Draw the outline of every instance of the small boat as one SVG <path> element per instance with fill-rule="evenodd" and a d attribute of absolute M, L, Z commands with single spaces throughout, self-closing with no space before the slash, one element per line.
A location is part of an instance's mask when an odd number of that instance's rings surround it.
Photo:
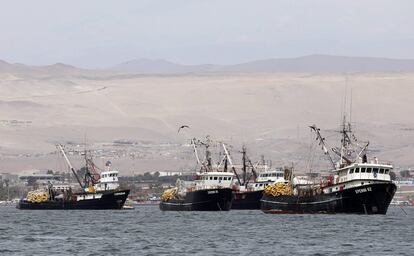
<path fill-rule="evenodd" d="M 124 205 L 122 208 L 122 209 L 127 210 L 133 210 L 136 208 L 134 206 L 130 205 Z"/>
<path fill-rule="evenodd" d="M 84 183 L 82 183 L 80 178 L 67 157 L 62 145 L 56 145 L 61 152 L 74 176 L 75 176 L 80 187 L 80 191 L 76 192 L 72 186 L 64 184 L 50 184 L 45 188 L 29 192 L 26 198 L 20 200 L 16 206 L 18 209 L 33 210 L 66 209 L 64 210 L 81 209 L 85 210 L 108 209 L 122 209 L 130 191 L 129 189 L 120 189 L 118 178 L 118 171 L 112 170 L 107 162 L 107 169 L 99 174 L 96 171 L 96 167 L 91 159 L 87 159 L 85 153 L 86 167 L 85 177 L 83 177 Z"/>

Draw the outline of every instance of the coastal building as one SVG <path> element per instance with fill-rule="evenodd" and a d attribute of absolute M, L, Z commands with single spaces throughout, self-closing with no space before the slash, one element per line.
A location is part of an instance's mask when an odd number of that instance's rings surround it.
<path fill-rule="evenodd" d="M 54 184 L 55 183 L 60 183 L 64 181 L 64 177 L 62 175 L 58 174 L 54 174 L 52 171 L 48 170 L 33 170 L 31 171 L 26 171 L 26 173 L 30 172 L 31 173 L 19 176 L 19 181 L 24 184 L 27 185 L 35 184 L 44 185 L 50 183 Z"/>
<path fill-rule="evenodd" d="M 1 173 L 0 176 L 0 181 L 4 181 L 5 182 L 7 181 L 9 185 L 14 185 L 18 183 L 19 181 L 19 176 L 15 174 L 7 173 Z"/>

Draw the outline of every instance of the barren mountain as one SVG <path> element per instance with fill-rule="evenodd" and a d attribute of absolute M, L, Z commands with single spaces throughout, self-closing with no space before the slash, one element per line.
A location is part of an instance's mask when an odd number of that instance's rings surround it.
<path fill-rule="evenodd" d="M 351 74 L 279 73 L 210 74 L 162 75 L 131 75 L 125 74 L 117 76 L 101 71 L 92 76 L 85 76 L 82 72 L 78 74 L 60 75 L 61 69 L 54 67 L 43 68 L 48 79 L 16 72 L 0 72 L 0 130 L 1 137 L 0 150 L 0 172 L 15 172 L 35 168 L 57 168 L 55 157 L 50 154 L 55 151 L 54 143 L 65 143 L 77 149 L 85 142 L 97 152 L 99 162 L 109 158 L 126 173 L 160 170 L 173 170 L 195 167 L 191 149 L 186 145 L 190 138 L 210 135 L 215 141 L 225 141 L 236 146 L 231 150 L 236 163 L 239 159 L 238 150 L 243 143 L 247 145 L 252 159 L 258 160 L 262 154 L 276 165 L 294 164 L 301 170 L 315 169 L 329 166 L 319 148 L 314 145 L 314 135 L 310 133 L 308 126 L 315 123 L 321 127 L 330 146 L 338 144 L 338 134 L 333 131 L 339 127 L 344 104 L 346 83 L 348 83 L 348 104 L 352 93 L 352 121 L 361 140 L 370 140 L 372 152 L 381 159 L 393 161 L 396 166 L 408 167 L 413 165 L 412 155 L 414 151 L 414 120 L 410 118 L 414 110 L 412 99 L 414 92 L 414 73 L 355 73 Z M 177 134 L 178 127 L 184 123 L 191 127 Z M 72 156 L 80 161 L 81 157 Z"/>
<path fill-rule="evenodd" d="M 338 73 L 347 72 L 414 72 L 414 60 L 405 60 L 381 58 L 357 57 L 332 56 L 328 55 L 310 55 L 298 58 L 272 59 L 260 60 L 234 65 L 183 65 L 163 60 L 152 60 L 144 59 L 132 60 L 113 67 L 114 70 L 142 74 L 172 74 L 218 72 L 219 73 L 226 73 L 230 72 L 234 73 L 259 72 L 310 72 L 327 73 L 334 72 Z"/>

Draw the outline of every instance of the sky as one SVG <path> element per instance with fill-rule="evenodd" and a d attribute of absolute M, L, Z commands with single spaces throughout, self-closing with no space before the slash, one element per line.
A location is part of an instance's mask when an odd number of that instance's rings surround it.
<path fill-rule="evenodd" d="M 45 0 L 12 0 L 8 1 L 0 0 L 0 59 L 14 63 L 23 63 L 33 65 L 45 65 L 57 63 L 64 63 L 86 68 L 107 68 L 129 60 L 144 58 L 155 59 L 164 59 L 182 64 L 235 64 L 259 59 L 296 57 L 313 54 L 325 54 L 351 56 L 383 57 L 405 59 L 414 58 L 414 0 L 362 0 L 358 1 L 340 0 L 184 0 L 75 0 L 67 1 Z"/>

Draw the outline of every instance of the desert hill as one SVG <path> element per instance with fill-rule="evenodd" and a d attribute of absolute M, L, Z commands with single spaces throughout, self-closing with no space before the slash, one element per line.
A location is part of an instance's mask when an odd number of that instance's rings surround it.
<path fill-rule="evenodd" d="M 296 58 L 274 59 L 259 60 L 233 65 L 182 65 L 164 60 L 137 59 L 122 63 L 111 68 L 114 70 L 142 74 L 172 74 L 195 73 L 207 73 L 211 72 L 220 73 L 227 73 L 231 72 L 235 73 L 280 72 L 310 72 L 329 73 L 333 72 L 337 73 L 348 72 L 414 72 L 414 60 L 389 59 L 385 58 L 359 57 L 333 56 L 329 55 L 311 55 Z"/>
<path fill-rule="evenodd" d="M 315 140 L 307 126 L 317 124 L 323 131 L 330 146 L 336 145 L 338 136 L 334 131 L 339 127 L 346 93 L 349 101 L 352 90 L 352 121 L 361 140 L 369 139 L 372 152 L 381 159 L 394 162 L 397 167 L 407 168 L 413 165 L 414 141 L 414 105 L 412 101 L 414 94 L 414 72 L 356 72 L 352 73 L 330 72 L 248 72 L 168 74 L 133 74 L 126 72 L 80 70 L 64 65 L 36 67 L 0 62 L 0 159 L 0 172 L 18 172 L 22 170 L 36 168 L 57 168 L 56 161 L 51 161 L 55 143 L 65 143 L 78 150 L 85 141 L 100 154 L 99 161 L 109 158 L 125 172 L 186 169 L 193 167 L 195 162 L 188 144 L 189 138 L 210 135 L 215 141 L 224 141 L 234 145 L 233 152 L 234 158 L 238 159 L 238 148 L 245 143 L 251 153 L 251 159 L 259 159 L 262 154 L 276 165 L 294 164 L 304 170 L 321 168 L 326 162 L 319 148 L 313 144 Z M 185 123 L 191 127 L 177 134 L 177 128 Z"/>

